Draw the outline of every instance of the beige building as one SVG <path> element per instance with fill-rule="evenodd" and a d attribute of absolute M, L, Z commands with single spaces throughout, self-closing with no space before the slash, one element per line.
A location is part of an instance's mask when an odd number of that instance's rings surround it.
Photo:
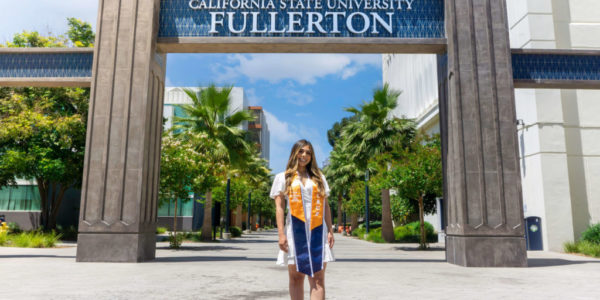
<path fill-rule="evenodd" d="M 562 251 L 563 242 L 577 240 L 588 225 L 600 222 L 600 131 L 600 91 L 594 90 L 515 89 L 515 101 L 519 123 L 518 132 L 525 217 L 541 217 L 543 250 Z M 507 0 L 511 48 L 570 49 L 600 49 L 600 0 Z M 438 87 L 435 55 L 385 55 L 383 57 L 383 81 L 403 92 L 399 98 L 399 105 L 393 115 L 414 118 L 422 130 L 432 133 L 439 132 L 438 99 Z M 438 218 L 431 216 L 430 220 L 439 228 Z"/>

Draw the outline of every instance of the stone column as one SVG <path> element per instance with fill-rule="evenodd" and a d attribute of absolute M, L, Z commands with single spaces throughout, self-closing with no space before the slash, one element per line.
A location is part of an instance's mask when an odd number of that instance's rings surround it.
<path fill-rule="evenodd" d="M 159 15 L 159 0 L 100 0 L 93 68 L 93 75 L 85 157 L 77 254 L 77 262 L 137 262 L 155 259 L 155 232 L 157 216 L 157 197 L 159 177 L 160 149 L 166 55 L 156 54 L 156 43 Z"/>
<path fill-rule="evenodd" d="M 446 137 L 444 153 L 445 160 L 446 195 L 449 217 L 447 231 L 446 249 L 447 261 L 454 264 L 473 267 L 523 267 L 527 265 L 517 139 L 513 81 L 505 0 L 456 0 L 446 2 L 446 26 L 448 42 L 448 99 L 441 110 L 446 111 L 442 126 L 447 128 L 443 132 Z"/>

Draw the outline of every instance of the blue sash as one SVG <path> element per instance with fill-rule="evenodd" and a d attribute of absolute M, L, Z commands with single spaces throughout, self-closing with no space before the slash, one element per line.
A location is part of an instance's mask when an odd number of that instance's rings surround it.
<path fill-rule="evenodd" d="M 306 220 L 304 208 L 304 202 L 302 198 L 301 189 L 299 184 L 294 185 L 297 174 L 292 180 L 292 184 L 288 196 L 290 202 L 291 222 L 295 248 L 295 261 L 297 271 L 311 276 L 323 269 L 323 259 L 324 247 L 323 230 L 324 216 L 323 212 L 324 200 L 320 194 L 317 185 L 313 185 L 312 198 L 312 205 L 310 223 L 310 232 L 306 231 Z"/>

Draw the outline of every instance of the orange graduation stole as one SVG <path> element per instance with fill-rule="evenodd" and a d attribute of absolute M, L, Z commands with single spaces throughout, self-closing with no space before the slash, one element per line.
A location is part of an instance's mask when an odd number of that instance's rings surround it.
<path fill-rule="evenodd" d="M 324 199 L 320 194 L 317 184 L 313 184 L 312 195 L 312 207 L 310 213 L 310 230 L 306 229 L 306 213 L 304 209 L 304 202 L 302 198 L 301 188 L 300 184 L 294 184 L 297 177 L 297 173 L 292 179 L 292 184 L 288 193 L 289 205 L 292 219 L 291 223 L 296 254 L 295 259 L 297 271 L 304 273 L 312 277 L 317 272 L 323 269 L 324 235 L 323 237 L 324 206 Z"/>

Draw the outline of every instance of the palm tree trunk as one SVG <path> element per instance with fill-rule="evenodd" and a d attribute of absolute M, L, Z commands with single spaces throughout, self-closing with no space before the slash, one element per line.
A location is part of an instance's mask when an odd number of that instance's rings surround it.
<path fill-rule="evenodd" d="M 419 209 L 420 229 L 420 249 L 426 249 L 426 237 L 424 225 L 424 211 L 423 194 L 420 194 L 419 199 Z"/>
<path fill-rule="evenodd" d="M 391 243 L 395 240 L 391 214 L 390 193 L 390 189 L 381 189 L 382 213 L 382 237 L 386 242 Z"/>
<path fill-rule="evenodd" d="M 351 232 L 352 232 L 358 228 L 358 214 L 355 213 L 351 215 Z"/>
<path fill-rule="evenodd" d="M 342 222 L 343 222 L 342 218 L 342 208 L 341 210 L 342 204 L 342 194 L 340 193 L 338 194 L 337 205 L 337 228 L 339 228 L 343 225 Z"/>
<path fill-rule="evenodd" d="M 240 205 L 236 208 L 235 225 L 235 226 L 241 228 L 242 226 L 243 219 L 242 212 L 242 206 Z"/>
<path fill-rule="evenodd" d="M 208 241 L 212 240 L 212 210 L 211 212 L 212 204 L 212 192 L 210 189 L 206 194 L 204 206 L 204 214 L 203 223 L 201 231 L 201 237 L 203 241 Z"/>

